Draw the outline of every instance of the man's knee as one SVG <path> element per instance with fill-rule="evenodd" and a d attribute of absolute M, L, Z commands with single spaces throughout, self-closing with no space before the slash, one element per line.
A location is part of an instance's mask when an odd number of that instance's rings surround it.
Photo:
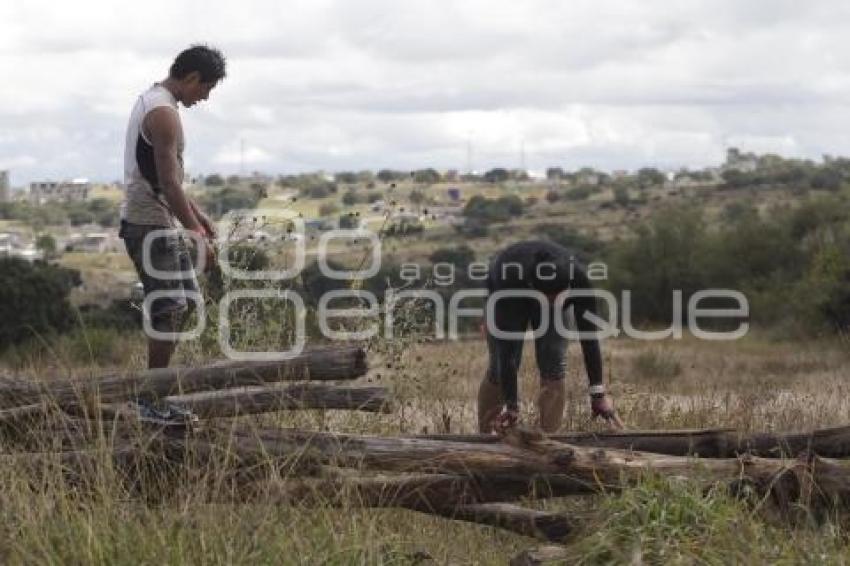
<path fill-rule="evenodd" d="M 168 333 L 175 334 L 180 332 L 183 324 L 191 309 L 184 304 L 183 306 L 157 313 L 151 315 L 151 326 L 156 332 L 163 333 Z"/>

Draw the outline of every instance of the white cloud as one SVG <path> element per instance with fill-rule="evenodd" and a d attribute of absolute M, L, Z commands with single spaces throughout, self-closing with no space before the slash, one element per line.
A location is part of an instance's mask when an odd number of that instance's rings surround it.
<path fill-rule="evenodd" d="M 0 76 L 0 164 L 11 169 L 16 185 L 38 177 L 87 177 L 109 181 L 120 177 L 123 134 L 131 104 L 142 88 L 163 77 L 176 52 L 192 42 L 205 41 L 219 46 L 229 58 L 229 77 L 214 91 L 208 104 L 183 112 L 187 141 L 187 161 L 193 172 L 237 172 L 242 160 L 239 140 L 245 139 L 245 162 L 271 172 L 427 166 L 465 168 L 467 139 L 472 138 L 474 167 L 516 166 L 523 141 L 529 166 L 632 168 L 645 164 L 697 166 L 717 162 L 730 142 L 752 150 L 816 157 L 823 153 L 850 154 L 846 101 L 850 96 L 850 61 L 845 57 L 850 5 L 834 0 L 805 5 L 795 1 L 751 2 L 692 0 L 681 1 L 531 0 L 524 2 L 465 0 L 446 2 L 371 0 L 249 1 L 218 6 L 207 3 L 153 0 L 136 9 L 104 0 L 81 0 L 70 5 L 36 0 L 0 5 Z"/>

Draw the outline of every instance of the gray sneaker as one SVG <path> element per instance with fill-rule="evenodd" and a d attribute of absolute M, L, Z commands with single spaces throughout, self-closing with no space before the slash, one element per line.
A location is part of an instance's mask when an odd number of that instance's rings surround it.
<path fill-rule="evenodd" d="M 197 416 L 189 410 L 178 405 L 162 401 L 154 402 L 137 398 L 135 402 L 139 422 L 149 424 L 168 427 L 182 427 L 189 426 L 198 422 L 199 420 Z"/>

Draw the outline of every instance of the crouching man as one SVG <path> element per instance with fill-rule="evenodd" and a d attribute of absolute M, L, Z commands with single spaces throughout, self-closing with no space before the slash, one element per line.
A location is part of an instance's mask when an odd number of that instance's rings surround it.
<path fill-rule="evenodd" d="M 523 241 L 509 246 L 497 254 L 491 263 L 488 279 L 488 290 L 490 295 L 500 291 L 540 291 L 546 298 L 543 305 L 534 297 L 505 295 L 495 301 L 492 319 L 484 320 L 490 361 L 487 372 L 480 385 L 478 397 L 478 419 L 480 431 L 505 430 L 518 422 L 518 391 L 517 382 L 525 331 L 530 327 L 535 330 L 541 326 L 542 309 L 547 309 L 549 324 L 534 341 L 536 360 L 540 376 L 540 390 L 537 401 L 540 428 L 545 432 L 556 432 L 561 425 L 565 404 L 565 384 L 567 339 L 555 326 L 555 317 L 563 317 L 571 306 L 578 331 L 582 334 L 580 341 L 589 383 L 588 391 L 592 416 L 605 418 L 612 429 L 623 427 L 603 384 L 602 358 L 599 340 L 593 336 L 596 326 L 585 318 L 585 313 L 596 313 L 596 299 L 592 297 L 570 297 L 569 290 L 592 288 L 583 267 L 579 265 L 567 249 L 553 243 L 542 241 Z M 567 297 L 562 308 L 555 310 L 556 297 L 567 290 Z M 516 334 L 511 338 L 501 338 L 494 335 L 495 329 Z"/>

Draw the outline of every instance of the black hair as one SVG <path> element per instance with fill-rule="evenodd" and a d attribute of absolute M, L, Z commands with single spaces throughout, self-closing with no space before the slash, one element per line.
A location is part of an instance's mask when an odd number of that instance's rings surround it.
<path fill-rule="evenodd" d="M 176 79 L 181 79 L 193 72 L 199 72 L 201 83 L 217 82 L 226 76 L 225 66 L 226 62 L 224 57 L 218 49 L 202 44 L 197 44 L 190 47 L 179 54 L 174 61 L 169 70 L 169 77 Z"/>

